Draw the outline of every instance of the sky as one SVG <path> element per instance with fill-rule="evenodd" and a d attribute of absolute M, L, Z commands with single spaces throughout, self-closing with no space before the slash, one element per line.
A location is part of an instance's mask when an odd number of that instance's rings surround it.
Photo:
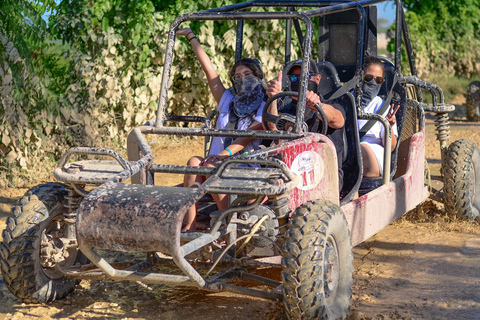
<path fill-rule="evenodd" d="M 377 12 L 377 17 L 378 19 L 383 18 L 388 20 L 390 25 L 394 22 L 395 18 L 395 9 L 394 2 L 392 1 L 388 1 L 383 3 L 377 4 L 378 11 Z"/>

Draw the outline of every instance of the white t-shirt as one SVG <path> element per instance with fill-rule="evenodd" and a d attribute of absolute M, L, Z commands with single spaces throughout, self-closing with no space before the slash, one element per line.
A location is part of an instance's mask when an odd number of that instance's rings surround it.
<path fill-rule="evenodd" d="M 234 96 L 230 90 L 225 90 L 224 94 L 223 94 L 219 104 L 217 110 L 219 114 L 216 124 L 216 129 L 226 129 L 229 121 L 230 104 L 234 98 Z M 262 102 L 261 106 L 257 110 L 253 118 L 249 116 L 239 119 L 237 125 L 236 130 L 245 130 L 251 125 L 253 121 L 262 122 L 262 114 L 265 103 L 266 102 Z M 212 143 L 209 155 L 214 155 L 218 154 L 225 149 L 224 142 L 225 144 L 225 137 L 215 137 L 212 139 Z M 250 152 L 259 149 L 260 139 L 255 139 L 242 150 L 245 151 Z"/>
<path fill-rule="evenodd" d="M 385 129 L 382 123 L 376 120 L 375 123 L 370 129 L 363 137 L 362 142 L 366 142 L 374 144 L 382 145 L 382 139 L 385 135 Z M 382 107 L 383 101 L 380 97 L 376 96 L 368 105 L 363 111 L 365 113 L 376 113 Z M 367 120 L 358 120 L 358 126 L 359 130 L 369 121 Z M 397 123 L 392 126 L 392 134 L 398 137 Z M 385 117 L 388 113 L 389 109 L 388 107 L 382 115 Z"/>

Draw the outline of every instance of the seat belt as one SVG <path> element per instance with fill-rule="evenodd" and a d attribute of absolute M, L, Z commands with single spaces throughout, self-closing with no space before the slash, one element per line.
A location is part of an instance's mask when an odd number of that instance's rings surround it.
<path fill-rule="evenodd" d="M 330 96 L 328 100 L 332 100 L 336 99 L 341 96 L 355 88 L 355 87 L 359 82 L 359 77 L 355 76 L 341 87 L 334 93 Z"/>
<path fill-rule="evenodd" d="M 384 113 L 390 105 L 391 100 L 393 96 L 393 90 L 398 80 L 397 72 L 395 72 L 394 77 L 391 88 L 387 96 L 387 98 L 382 105 L 382 106 L 376 113 L 376 114 L 383 115 Z M 377 121 L 372 119 L 367 121 L 362 127 L 359 132 L 359 138 L 362 139 L 365 134 L 370 130 Z"/>
<path fill-rule="evenodd" d="M 230 108 L 228 123 L 226 127 L 226 130 L 235 130 L 238 122 L 239 121 L 239 117 L 237 116 L 233 110 L 233 108 Z M 224 143 L 224 147 L 226 148 L 232 143 L 234 139 L 230 137 L 226 137 Z"/>

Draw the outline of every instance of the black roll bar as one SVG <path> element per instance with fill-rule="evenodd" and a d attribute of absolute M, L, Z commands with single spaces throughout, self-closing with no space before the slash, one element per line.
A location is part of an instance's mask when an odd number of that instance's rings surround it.
<path fill-rule="evenodd" d="M 356 77 L 360 77 L 363 66 L 366 18 L 365 7 L 384 2 L 387 0 L 364 0 L 356 1 L 348 0 L 326 1 L 262 1 L 250 1 L 183 15 L 174 20 L 168 33 L 167 48 L 165 55 L 164 71 L 162 76 L 161 87 L 158 103 L 156 127 L 163 127 L 169 82 L 174 55 L 173 51 L 177 28 L 186 21 L 198 21 L 207 20 L 220 21 L 237 20 L 237 32 L 235 61 L 241 60 L 244 20 L 286 20 L 286 29 L 285 62 L 289 61 L 291 56 L 291 34 L 293 21 L 297 35 L 301 41 L 303 53 L 302 72 L 300 78 L 300 85 L 303 89 L 299 94 L 299 100 L 300 106 L 297 110 L 297 120 L 295 126 L 295 133 L 300 133 L 304 117 L 304 107 L 308 76 L 308 68 L 311 58 L 311 49 L 313 30 L 312 18 L 319 17 L 348 10 L 357 10 L 359 14 L 359 25 L 357 37 L 357 55 Z M 401 63 L 401 38 L 403 34 L 412 74 L 416 76 L 417 72 L 413 58 L 413 52 L 406 24 L 401 0 L 395 0 L 396 5 L 395 66 L 398 73 Z M 285 7 L 287 11 L 263 12 L 244 12 L 251 7 Z M 300 12 L 295 10 L 296 7 L 320 7 Z M 304 37 L 301 31 L 299 21 L 304 21 L 306 28 Z M 417 86 L 417 90 L 421 98 L 421 91 Z"/>
<path fill-rule="evenodd" d="M 310 19 L 304 12 L 225 12 L 220 15 L 216 13 L 208 12 L 200 12 L 183 15 L 175 19 L 170 28 L 167 41 L 167 48 L 165 55 L 164 71 L 162 77 L 158 106 L 156 117 L 157 120 L 155 124 L 156 128 L 163 127 L 170 76 L 174 55 L 174 44 L 176 36 L 176 31 L 180 24 L 187 21 L 211 20 L 216 21 L 241 20 L 301 20 L 305 23 L 306 29 L 306 34 L 303 45 L 304 48 L 311 48 L 313 25 Z M 297 110 L 297 120 L 295 126 L 295 132 L 298 133 L 301 131 L 301 126 L 304 116 L 302 103 L 305 104 L 305 100 L 308 78 L 308 69 L 310 61 L 310 55 L 305 55 L 302 64 L 302 72 L 300 78 L 300 84 L 303 89 L 299 93 L 300 106 Z"/>

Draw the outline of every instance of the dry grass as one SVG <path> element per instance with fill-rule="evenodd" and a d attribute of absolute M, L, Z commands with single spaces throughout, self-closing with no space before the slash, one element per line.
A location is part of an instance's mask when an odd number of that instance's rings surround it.
<path fill-rule="evenodd" d="M 474 234 L 480 234 L 480 222 L 478 219 L 473 221 L 469 220 L 460 220 L 455 217 L 450 217 L 446 215 L 443 206 L 443 204 L 432 200 L 428 200 L 421 205 L 420 205 L 415 209 L 408 212 L 400 219 L 393 224 L 396 226 L 410 228 L 412 227 L 426 229 L 433 233 L 446 232 L 450 232 Z"/>

